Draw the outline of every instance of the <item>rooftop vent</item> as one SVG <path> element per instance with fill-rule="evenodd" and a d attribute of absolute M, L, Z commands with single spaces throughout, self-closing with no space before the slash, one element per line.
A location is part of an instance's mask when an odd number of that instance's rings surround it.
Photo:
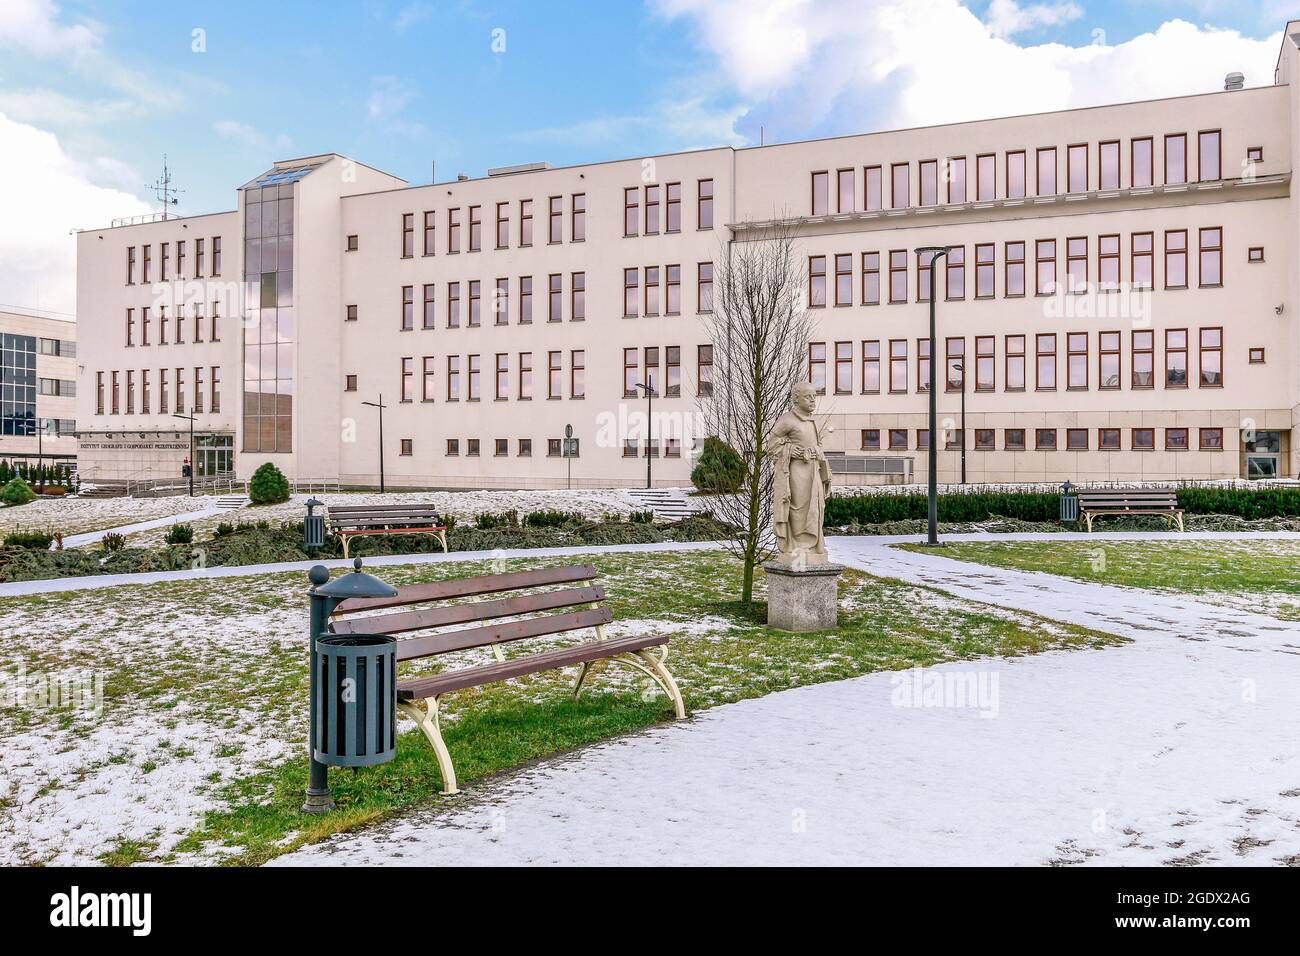
<path fill-rule="evenodd" d="M 467 173 L 457 173 L 457 181 L 460 182 L 468 181 L 470 177 Z"/>
<path fill-rule="evenodd" d="M 504 176 L 552 169 L 551 164 L 544 162 L 532 163 L 502 167 L 492 168 L 488 170 L 488 177 Z"/>
<path fill-rule="evenodd" d="M 1224 83 L 1224 91 L 1242 90 L 1245 78 L 1241 72 L 1231 72 L 1226 75 Z"/>

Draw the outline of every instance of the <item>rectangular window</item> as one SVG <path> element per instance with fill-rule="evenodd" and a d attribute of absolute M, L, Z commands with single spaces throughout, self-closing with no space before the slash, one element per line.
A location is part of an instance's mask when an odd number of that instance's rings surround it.
<path fill-rule="evenodd" d="M 1086 390 L 1088 386 L 1088 333 L 1067 333 L 1067 390 Z"/>
<path fill-rule="evenodd" d="M 414 401 L 414 359 L 410 357 L 402 357 L 400 361 L 400 402 L 407 403 Z"/>
<path fill-rule="evenodd" d="M 126 338 L 126 347 L 133 347 L 134 321 L 134 310 L 131 308 L 126 308 L 126 322 L 125 326 Z"/>
<path fill-rule="evenodd" d="M 1022 428 L 1004 429 L 1004 450 L 1011 451 L 1021 451 L 1025 450 L 1025 429 Z"/>
<path fill-rule="evenodd" d="M 1253 263 L 1263 263 L 1265 260 L 1265 252 L 1263 247 L 1250 247 L 1248 250 L 1248 262 Z"/>
<path fill-rule="evenodd" d="M 698 181 L 697 192 L 697 228 L 701 230 L 708 230 L 713 228 L 713 218 L 714 184 L 712 179 L 703 179 Z M 850 170 L 850 178 L 852 174 Z"/>
<path fill-rule="evenodd" d="M 960 300 L 965 298 L 965 269 L 964 246 L 958 246 L 951 248 L 945 259 L 946 300 Z"/>
<path fill-rule="evenodd" d="M 203 344 L 203 330 L 204 322 L 203 307 L 202 303 L 195 303 L 194 308 L 194 335 L 193 337 L 196 344 Z"/>
<path fill-rule="evenodd" d="M 645 235 L 655 235 L 659 233 L 661 228 L 660 215 L 660 185 L 646 185 L 645 190 Z"/>
<path fill-rule="evenodd" d="M 1131 449 L 1136 451 L 1149 450 L 1154 450 L 1154 428 L 1133 428 L 1131 435 Z"/>
<path fill-rule="evenodd" d="M 202 237 L 195 240 L 195 278 L 203 278 L 206 266 L 205 241 Z"/>
<path fill-rule="evenodd" d="M 919 451 L 928 451 L 930 446 L 929 439 L 929 429 L 916 429 L 916 449 Z"/>
<path fill-rule="evenodd" d="M 713 311 L 713 264 L 709 262 L 698 263 L 697 278 L 697 295 L 698 311 L 702 313 L 708 313 Z"/>
<path fill-rule="evenodd" d="M 1056 450 L 1057 446 L 1057 431 L 1053 428 L 1039 428 L 1035 430 L 1035 450 Z"/>
<path fill-rule="evenodd" d="M 1153 140 L 1149 137 L 1132 139 L 1131 144 L 1131 186 L 1137 188 L 1154 186 L 1154 167 Z"/>
<path fill-rule="evenodd" d="M 697 350 L 697 384 L 698 394 L 702 396 L 711 396 L 713 392 L 713 345 L 698 345 Z"/>
<path fill-rule="evenodd" d="M 880 166 L 864 167 L 864 202 L 866 211 L 880 211 L 883 207 L 882 182 L 882 172 Z"/>
<path fill-rule="evenodd" d="M 435 400 L 434 386 L 435 382 L 435 360 L 433 356 L 423 356 L 422 361 L 422 401 L 431 402 Z"/>
<path fill-rule="evenodd" d="M 585 241 L 586 204 L 585 194 L 580 193 L 571 195 L 571 241 L 576 242 Z"/>
<path fill-rule="evenodd" d="M 837 170 L 837 213 L 849 213 L 855 211 L 855 197 L 854 193 L 855 181 L 854 170 L 850 168 Z"/>
<path fill-rule="evenodd" d="M 1165 138 L 1165 184 L 1181 184 L 1187 182 L 1186 151 L 1186 134 L 1167 134 Z"/>
<path fill-rule="evenodd" d="M 213 301 L 210 319 L 210 342 L 219 342 L 219 321 L 220 317 L 219 312 L 219 302 Z"/>
<path fill-rule="evenodd" d="M 1120 439 L 1120 429 L 1116 428 L 1100 428 L 1098 431 L 1098 449 L 1108 451 L 1115 451 L 1119 450 L 1121 446 Z"/>
<path fill-rule="evenodd" d="M 170 280 L 169 269 L 169 243 L 164 242 L 160 244 L 160 280 L 166 282 Z"/>
<path fill-rule="evenodd" d="M 900 339 L 890 341 L 889 389 L 891 393 L 905 393 L 908 389 L 908 341 Z"/>
<path fill-rule="evenodd" d="M 509 309 L 509 287 L 507 278 L 498 278 L 495 283 L 492 307 L 495 325 L 507 325 Z"/>
<path fill-rule="evenodd" d="M 976 201 L 991 201 L 996 199 L 996 158 L 994 154 L 983 154 L 976 157 Z"/>
<path fill-rule="evenodd" d="M 466 443 L 466 452 L 467 456 L 475 457 L 480 454 L 480 439 L 474 438 L 469 438 Z"/>
<path fill-rule="evenodd" d="M 1056 290 L 1056 240 L 1036 240 L 1036 295 L 1053 295 Z"/>
<path fill-rule="evenodd" d="M 1098 367 L 1099 375 L 1099 390 L 1116 390 L 1120 389 L 1121 373 L 1121 332 L 1099 332 L 1099 363 Z"/>
<path fill-rule="evenodd" d="M 1201 131 L 1198 135 L 1198 173 L 1200 182 L 1215 181 L 1221 178 L 1221 134 L 1219 130 Z"/>
<path fill-rule="evenodd" d="M 1199 229 L 1199 287 L 1218 287 L 1222 285 L 1222 229 L 1215 227 Z"/>
<path fill-rule="evenodd" d="M 136 246 L 132 246 L 127 248 L 127 263 L 126 284 L 131 285 L 135 283 Z"/>
<path fill-rule="evenodd" d="M 159 369 L 159 401 L 158 405 L 160 414 L 167 414 L 169 405 L 168 386 L 168 369 Z"/>
<path fill-rule="evenodd" d="M 174 377 L 175 388 L 175 413 L 182 414 L 185 412 L 185 392 L 184 369 L 178 368 L 174 370 L 175 378 Z"/>
<path fill-rule="evenodd" d="M 355 234 L 350 234 L 346 236 L 345 243 L 345 251 L 350 252 L 359 250 L 359 235 Z"/>
<path fill-rule="evenodd" d="M 1201 328 L 1199 334 L 1199 387 L 1223 387 L 1222 347 L 1223 332 L 1221 327 Z"/>
<path fill-rule="evenodd" d="M 469 234 L 468 251 L 473 252 L 481 250 L 482 228 L 482 221 L 481 206 L 473 205 L 469 207 L 468 219 L 469 223 Z"/>
<path fill-rule="evenodd" d="M 825 394 L 826 388 L 826 343 L 810 343 L 808 347 L 808 378 L 819 394 Z"/>
<path fill-rule="evenodd" d="M 896 428 L 892 428 L 888 430 L 889 450 L 907 450 L 908 446 L 908 433 L 906 429 Z"/>
<path fill-rule="evenodd" d="M 150 307 L 145 306 L 141 308 L 141 345 L 146 346 L 150 344 L 149 340 L 150 324 Z"/>
<path fill-rule="evenodd" d="M 400 441 L 399 452 L 400 456 L 405 457 L 413 456 L 413 439 L 407 438 L 402 438 Z"/>
<path fill-rule="evenodd" d="M 1154 387 L 1154 333 L 1149 330 L 1142 331 L 1133 330 L 1131 341 L 1132 363 L 1132 389 L 1146 389 Z"/>
<path fill-rule="evenodd" d="M 624 317 L 636 317 L 638 313 L 639 285 L 640 278 L 638 268 L 625 268 L 623 285 L 624 289 Z"/>
<path fill-rule="evenodd" d="M 665 292 L 666 296 L 665 307 L 665 314 L 670 316 L 680 314 L 681 290 L 681 274 L 679 265 L 669 265 L 665 267 L 666 283 Z"/>
<path fill-rule="evenodd" d="M 585 350 L 571 350 L 570 382 L 570 396 L 574 399 L 580 399 L 585 398 Z M 673 368 L 670 366 L 670 374 Z"/>
<path fill-rule="evenodd" d="M 481 393 L 480 381 L 481 377 L 481 356 L 477 354 L 467 355 L 467 401 L 480 401 Z"/>
<path fill-rule="evenodd" d="M 1025 272 L 1025 242 L 1007 242 L 1005 246 L 1004 261 L 1005 280 L 1004 297 L 1023 297 L 1026 291 Z"/>
<path fill-rule="evenodd" d="M 1056 335 L 1052 333 L 1036 334 L 1036 390 L 1056 390 Z"/>
<path fill-rule="evenodd" d="M 149 371 L 145 369 L 141 371 L 141 390 L 140 413 L 146 415 L 150 414 L 150 398 Z M 214 413 L 219 409 L 213 408 Z"/>
<path fill-rule="evenodd" d="M 1077 294 L 1087 291 L 1088 261 L 1088 239 L 1084 237 L 1075 237 L 1066 239 L 1067 287 L 1069 292 Z"/>
<path fill-rule="evenodd" d="M 518 311 L 518 324 L 531 324 L 533 319 L 533 278 L 529 276 L 523 276 L 519 278 L 520 292 Z"/>
<path fill-rule="evenodd" d="M 639 228 L 639 203 L 640 189 L 636 187 L 625 187 L 624 192 L 624 237 L 630 237 L 637 236 Z"/>
<path fill-rule="evenodd" d="M 413 318 L 414 296 L 413 286 L 403 286 L 401 290 L 401 311 L 400 328 L 404 331 L 412 330 L 414 327 Z"/>
<path fill-rule="evenodd" d="M 143 245 L 142 278 L 142 282 L 146 284 L 151 281 L 151 245 Z"/>
<path fill-rule="evenodd" d="M 401 258 L 409 258 L 413 256 L 414 248 L 414 217 L 413 213 L 404 213 L 401 217 Z"/>
<path fill-rule="evenodd" d="M 1165 235 L 1165 289 L 1187 289 L 1187 230 L 1166 230 Z"/>
<path fill-rule="evenodd" d="M 932 206 L 937 204 L 939 192 L 938 185 L 938 160 L 924 160 L 919 163 L 919 186 L 920 190 L 919 201 L 920 206 Z M 896 201 L 895 206 L 899 206 Z"/>
<path fill-rule="evenodd" d="M 976 369 L 975 392 L 993 392 L 995 388 L 996 369 L 995 350 L 996 336 L 977 336 L 975 340 L 976 354 Z"/>
<path fill-rule="evenodd" d="M 917 393 L 928 393 L 931 383 L 931 361 L 930 342 L 929 338 L 919 338 L 917 342 L 916 364 L 917 368 Z"/>
<path fill-rule="evenodd" d="M 185 276 L 186 243 L 183 239 L 177 242 L 176 277 L 183 279 Z"/>
<path fill-rule="evenodd" d="M 502 401 L 508 399 L 509 380 L 508 353 L 495 353 L 495 400 Z"/>
<path fill-rule="evenodd" d="M 637 348 L 623 348 L 623 392 L 624 398 L 633 398 L 637 396 L 637 384 L 639 380 L 638 372 L 639 366 L 639 354 Z"/>
<path fill-rule="evenodd" d="M 194 370 L 195 374 L 193 402 L 192 412 L 196 414 L 202 414 L 204 407 L 204 398 L 203 367 L 196 367 Z"/>
<path fill-rule="evenodd" d="M 646 347 L 644 351 L 644 377 L 643 382 L 651 391 L 656 398 L 661 394 L 660 383 L 660 351 L 658 347 Z"/>
<path fill-rule="evenodd" d="M 865 253 L 861 255 L 862 263 L 862 276 L 861 299 L 863 305 L 878 305 L 880 301 L 880 257 L 878 252 Z"/>
<path fill-rule="evenodd" d="M 665 350 L 665 397 L 670 398 L 680 397 L 681 391 L 681 363 L 679 346 L 667 346 Z"/>
<path fill-rule="evenodd" d="M 870 451 L 876 451 L 880 450 L 880 429 L 861 429 L 860 434 L 860 446 L 861 450 Z"/>
<path fill-rule="evenodd" d="M 1036 155 L 1036 196 L 1051 196 L 1057 194 L 1057 156 L 1055 147 L 1038 148 Z"/>
<path fill-rule="evenodd" d="M 1166 450 L 1177 451 L 1184 451 L 1189 449 L 1189 430 L 1186 428 L 1165 428 L 1166 446 Z"/>
<path fill-rule="evenodd" d="M 658 316 L 660 308 L 660 267 L 650 266 L 644 269 L 644 297 L 643 302 L 645 316 Z"/>
<path fill-rule="evenodd" d="M 1011 199 L 1025 198 L 1027 185 L 1026 155 L 1025 151 L 1008 151 L 1006 155 L 1006 198 Z"/>
<path fill-rule="evenodd" d="M 211 397 L 210 412 L 215 413 L 220 412 L 220 367 L 211 367 Z"/>
<path fill-rule="evenodd" d="M 446 440 L 446 456 L 451 457 L 459 456 L 459 439 L 450 438 Z"/>
<path fill-rule="evenodd" d="M 460 282 L 449 282 L 448 287 L 447 312 L 447 324 L 448 328 L 456 328 L 460 326 Z"/>
<path fill-rule="evenodd" d="M 829 172 L 824 171 L 816 171 L 811 174 L 811 198 L 810 202 L 811 216 L 823 216 L 827 214 L 829 209 Z"/>
<path fill-rule="evenodd" d="M 881 356 L 879 340 L 868 340 L 862 342 L 862 394 L 879 394 L 881 386 Z"/>
<path fill-rule="evenodd" d="M 826 256 L 811 256 L 809 262 L 808 306 L 813 308 L 824 307 L 826 303 Z"/>
<path fill-rule="evenodd" d="M 908 254 L 906 250 L 892 250 L 889 255 L 889 304 L 907 303 L 908 283 Z"/>
<path fill-rule="evenodd" d="M 852 390 L 852 379 L 853 353 L 852 342 L 835 342 L 835 394 L 850 394 Z"/>
<path fill-rule="evenodd" d="M 533 203 L 532 199 L 520 200 L 520 247 L 531 247 L 533 243 Z"/>
<path fill-rule="evenodd" d="M 436 249 L 436 212 L 426 210 L 423 214 L 423 256 L 434 256 Z"/>
<path fill-rule="evenodd" d="M 570 291 L 571 303 L 571 310 L 570 321 L 576 322 L 585 321 L 585 272 L 573 272 L 571 276 L 571 287 Z"/>
<path fill-rule="evenodd" d="M 681 228 L 681 183 L 668 183 L 666 187 L 666 218 L 665 233 L 679 233 Z"/>
<path fill-rule="evenodd" d="M 1088 147 L 1085 143 L 1068 146 L 1067 153 L 1067 191 L 1071 193 L 1088 192 Z"/>
<path fill-rule="evenodd" d="M 135 386 L 134 371 L 128 369 L 125 373 L 125 413 L 128 415 L 134 414 L 135 390 Z"/>
<path fill-rule="evenodd" d="M 448 254 L 456 254 L 460 252 L 461 238 L 461 221 L 459 208 L 448 209 L 447 250 Z"/>
<path fill-rule="evenodd" d="M 497 202 L 495 223 L 496 227 L 496 248 L 501 250 L 509 247 L 509 229 L 508 202 Z"/>
<path fill-rule="evenodd" d="M 1085 428 L 1067 428 L 1066 433 L 1067 442 L 1066 449 L 1072 451 L 1084 451 L 1088 450 L 1088 430 Z"/>
<path fill-rule="evenodd" d="M 1248 351 L 1248 359 L 1250 364 L 1265 364 L 1265 348 L 1252 347 Z"/>
<path fill-rule="evenodd" d="M 563 298 L 562 281 L 562 274 L 550 274 L 548 278 L 548 322 L 562 322 L 562 302 Z"/>
<path fill-rule="evenodd" d="M 991 451 L 995 450 L 995 430 L 990 428 L 975 429 L 975 449 L 981 451 Z"/>
<path fill-rule="evenodd" d="M 965 337 L 948 337 L 945 344 L 946 378 L 945 386 L 947 391 L 952 392 L 963 391 L 965 384 Z"/>
<path fill-rule="evenodd" d="M 1101 190 L 1112 190 L 1120 188 L 1121 179 L 1120 162 L 1120 141 L 1108 141 L 1099 144 L 1098 186 Z"/>
<path fill-rule="evenodd" d="M 891 206 L 896 209 L 910 207 L 910 179 L 908 163 L 896 163 L 891 166 Z"/>
<path fill-rule="evenodd" d="M 532 352 L 520 352 L 519 356 L 518 375 L 518 399 L 523 400 L 532 400 Z"/>
<path fill-rule="evenodd" d="M 1200 450 L 1222 451 L 1223 447 L 1223 429 L 1218 427 L 1212 428 L 1199 428 L 1199 446 Z"/>
<path fill-rule="evenodd" d="M 1133 233 L 1131 239 L 1131 265 L 1132 283 L 1135 288 L 1151 288 L 1153 284 L 1154 269 L 1153 232 Z"/>
<path fill-rule="evenodd" d="M 975 297 L 978 299 L 995 298 L 995 245 L 990 243 L 975 245 L 976 281 Z"/>
<path fill-rule="evenodd" d="M 1183 329 L 1167 329 L 1165 335 L 1165 388 L 1186 388 L 1188 384 L 1187 343 L 1187 331 Z"/>
<path fill-rule="evenodd" d="M 1103 291 L 1117 291 L 1120 283 L 1120 235 L 1103 235 L 1098 238 L 1098 276 L 1099 288 Z"/>
<path fill-rule="evenodd" d="M 835 259 L 835 306 L 848 306 L 853 304 L 852 287 L 852 254 L 836 254 Z"/>
<path fill-rule="evenodd" d="M 948 160 L 948 168 L 947 201 L 951 204 L 959 204 L 967 202 L 967 173 L 965 157 L 955 157 Z"/>
<path fill-rule="evenodd" d="M 481 326 L 481 280 L 469 280 L 469 297 L 467 323 L 469 328 L 475 328 Z"/>
<path fill-rule="evenodd" d="M 932 291 L 933 267 L 934 253 L 928 251 L 917 254 L 917 302 L 930 302 Z"/>
<path fill-rule="evenodd" d="M 448 356 L 446 381 L 447 385 L 447 401 L 459 401 L 460 395 L 460 356 Z"/>
<path fill-rule="evenodd" d="M 548 198 L 548 244 L 557 244 L 562 242 L 563 208 L 563 198 L 559 196 L 553 196 Z"/>

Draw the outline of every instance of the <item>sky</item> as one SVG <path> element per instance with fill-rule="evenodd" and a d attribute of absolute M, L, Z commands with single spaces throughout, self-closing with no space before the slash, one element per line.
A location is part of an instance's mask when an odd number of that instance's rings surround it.
<path fill-rule="evenodd" d="M 70 314 L 75 308 L 75 246 L 71 231 L 159 209 L 151 189 L 167 156 L 183 215 L 234 208 L 236 187 L 282 159 L 334 150 L 418 184 L 484 174 L 489 167 L 541 161 L 562 165 L 712 146 L 768 143 L 1217 90 L 1229 70 L 1243 71 L 1248 86 L 1271 84 L 1282 29 L 1288 17 L 1300 17 L 1300 1 L 1154 0 L 668 0 L 581 2 L 445 0 L 338 0 L 178 3 L 0 0 L 0 305 Z"/>

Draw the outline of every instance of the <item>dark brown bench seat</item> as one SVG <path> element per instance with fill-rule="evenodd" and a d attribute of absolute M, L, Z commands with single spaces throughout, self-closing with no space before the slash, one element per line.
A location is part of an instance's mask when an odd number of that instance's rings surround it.
<path fill-rule="evenodd" d="M 328 506 L 327 515 L 331 533 L 342 539 L 344 558 L 349 557 L 349 544 L 351 536 L 381 534 L 427 534 L 439 539 L 445 554 L 448 550 L 445 522 L 433 504 L 407 504 L 347 506 Z"/>
<path fill-rule="evenodd" d="M 1175 489 L 1128 489 L 1116 488 L 1080 490 L 1078 494 L 1080 513 L 1087 523 L 1087 530 L 1091 533 L 1094 518 L 1109 515 L 1151 514 L 1166 517 L 1171 527 L 1176 519 L 1179 531 L 1184 531 L 1183 509 L 1178 506 L 1177 493 Z"/>
<path fill-rule="evenodd" d="M 412 634 L 398 640 L 396 655 L 399 663 L 472 648 L 491 647 L 495 662 L 398 680 L 398 707 L 417 721 L 436 753 L 445 793 L 457 792 L 455 773 L 438 721 L 439 698 L 447 693 L 573 665 L 580 668 L 573 692 L 577 696 L 591 671 L 610 662 L 630 666 L 652 677 L 672 700 L 677 719 L 686 717 L 684 702 L 675 681 L 664 665 L 669 638 L 657 635 L 635 635 L 606 639 L 603 628 L 613 620 L 602 585 L 591 583 L 597 576 L 594 566 L 586 564 L 418 584 L 402 588 L 391 598 L 346 600 L 336 608 L 329 630 L 337 634 Z M 506 659 L 501 647 L 509 642 L 594 629 L 596 639 Z M 486 595 L 510 595 L 357 617 L 365 612 Z M 509 592 L 567 584 L 578 586 L 519 594 Z M 445 630 L 439 628 L 473 623 L 477 626 Z"/>

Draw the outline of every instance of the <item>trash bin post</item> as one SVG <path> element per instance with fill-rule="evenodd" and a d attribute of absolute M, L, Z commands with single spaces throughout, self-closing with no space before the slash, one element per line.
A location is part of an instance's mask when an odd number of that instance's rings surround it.
<path fill-rule="evenodd" d="M 310 674 L 310 717 L 308 745 L 310 774 L 303 811 L 310 813 L 325 813 L 335 808 L 329 785 L 327 764 L 318 759 L 319 721 L 325 708 L 321 706 L 327 689 L 320 686 L 319 641 L 330 636 L 327 631 L 329 616 L 338 605 L 350 598 L 368 598 L 393 597 L 397 592 L 395 588 L 362 571 L 362 559 L 354 560 L 354 570 L 330 581 L 328 568 L 318 564 L 309 570 L 308 576 L 312 586 L 309 590 L 310 608 L 309 662 Z"/>
<path fill-rule="evenodd" d="M 317 507 L 322 507 L 324 503 L 313 497 L 306 502 L 307 514 L 304 524 L 304 549 L 309 555 L 313 555 L 314 550 L 324 546 L 325 530 L 324 515 L 319 515 L 314 512 Z"/>
<path fill-rule="evenodd" d="M 1062 484 L 1060 500 L 1060 519 L 1062 523 L 1068 523 L 1077 522 L 1079 515 L 1079 500 L 1076 494 L 1072 493 L 1073 485 L 1068 479 Z"/>

